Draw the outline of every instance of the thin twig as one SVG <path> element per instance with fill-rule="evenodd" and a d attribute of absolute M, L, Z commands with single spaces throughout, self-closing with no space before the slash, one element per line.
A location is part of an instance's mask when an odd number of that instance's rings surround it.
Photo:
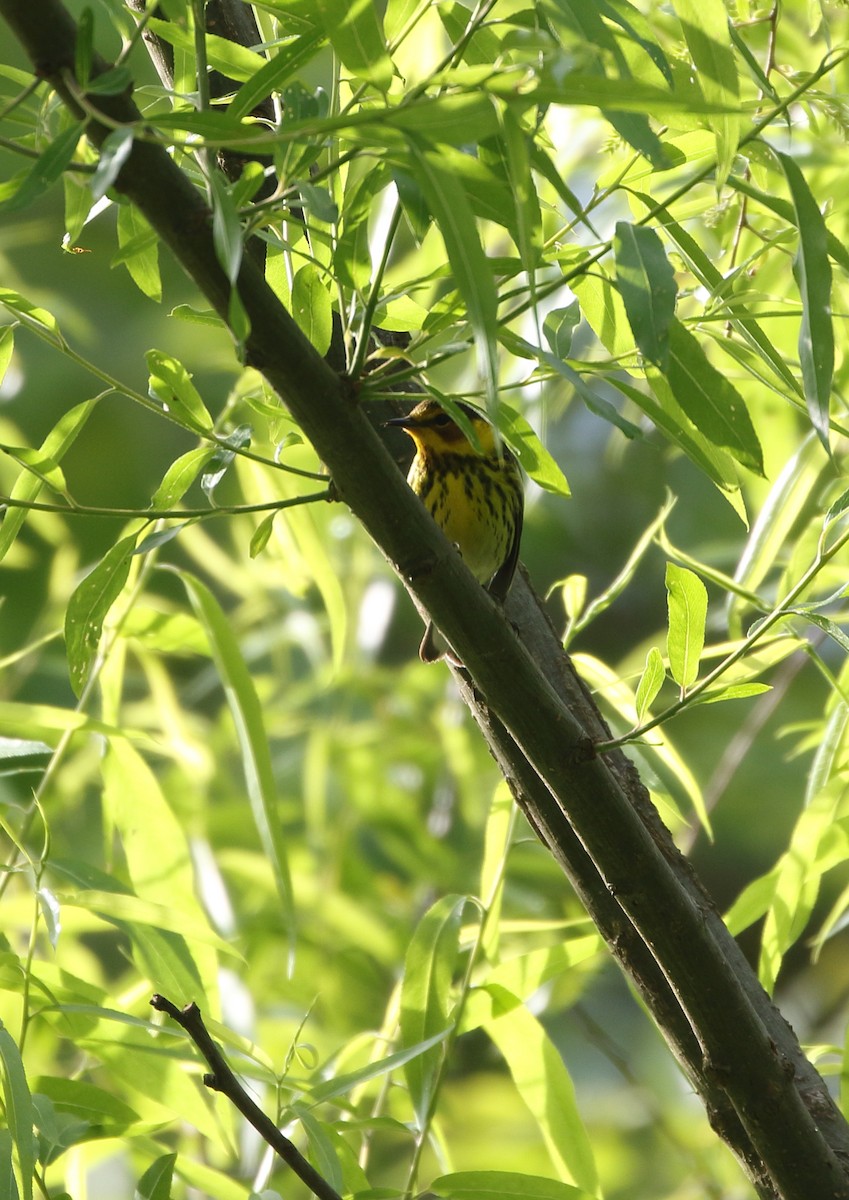
<path fill-rule="evenodd" d="M 176 519 L 198 521 L 220 516 L 235 516 L 254 513 L 275 511 L 313 502 L 334 500 L 335 496 L 332 487 L 319 492 L 268 502 L 203 509 L 168 509 L 160 510 L 91 506 L 74 503 L 64 504 L 20 500 L 0 495 L 0 515 L 4 508 L 16 508 L 65 515 L 128 519 L 136 518 L 151 521 L 163 519 Z"/>
<path fill-rule="evenodd" d="M 267 1143 L 285 1162 L 319 1200 L 341 1200 L 341 1196 L 315 1169 L 289 1139 L 285 1137 L 270 1118 L 253 1101 L 238 1081 L 205 1026 L 198 1005 L 191 1003 L 180 1009 L 162 995 L 154 994 L 150 1001 L 151 1007 L 168 1015 L 184 1029 L 210 1067 L 210 1072 L 202 1077 L 206 1086 L 225 1095 Z"/>

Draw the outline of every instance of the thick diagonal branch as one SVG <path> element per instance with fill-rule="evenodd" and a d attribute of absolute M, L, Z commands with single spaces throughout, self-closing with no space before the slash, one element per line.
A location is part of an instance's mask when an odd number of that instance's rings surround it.
<path fill-rule="evenodd" d="M 353 390 L 330 369 L 300 333 L 252 263 L 245 260 L 238 282 L 240 299 L 252 325 L 244 353 L 281 396 L 331 472 L 337 490 L 464 661 L 482 706 L 495 716 L 534 787 L 524 789 L 531 821 L 555 852 L 569 840 L 579 843 L 590 866 L 575 886 L 606 891 L 643 947 L 627 967 L 648 955 L 665 981 L 665 1009 L 671 1006 L 698 1085 L 710 1105 L 720 1097 L 725 1110 L 742 1128 L 752 1152 L 743 1157 L 762 1194 L 797 1200 L 849 1200 L 849 1130 L 789 1030 L 774 1009 L 705 895 L 682 865 L 670 839 L 621 765 L 602 762 L 592 754 L 593 714 L 585 697 L 554 662 L 559 677 L 547 678 L 407 487 L 357 404 Z M 210 214 L 203 199 L 160 146 L 137 140 L 116 184 L 138 207 L 224 320 L 229 311 L 230 287 L 214 253 Z M 59 0 L 0 0 L 0 9 L 27 50 L 37 70 L 75 111 L 80 111 L 72 81 L 75 28 Z M 106 119 L 89 121 L 88 136 L 101 143 L 114 123 L 144 127 L 129 96 L 90 97 Z M 568 871 L 579 871 L 576 856 L 557 855 Z"/>

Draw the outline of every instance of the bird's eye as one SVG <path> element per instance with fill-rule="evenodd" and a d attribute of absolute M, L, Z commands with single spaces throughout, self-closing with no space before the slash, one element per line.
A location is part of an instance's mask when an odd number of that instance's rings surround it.
<path fill-rule="evenodd" d="M 434 418 L 432 423 L 436 426 L 443 427 L 447 425 L 451 422 L 451 417 L 446 413 L 442 412 Z"/>

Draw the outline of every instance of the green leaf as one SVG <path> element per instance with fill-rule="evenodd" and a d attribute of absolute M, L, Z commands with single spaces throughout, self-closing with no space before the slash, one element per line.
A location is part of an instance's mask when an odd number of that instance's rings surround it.
<path fill-rule="evenodd" d="M 394 71 L 378 16 L 378 9 L 372 0 L 317 0 L 316 6 L 324 26 L 325 33 L 344 66 L 356 76 L 367 81 L 383 92 L 389 91 Z"/>
<path fill-rule="evenodd" d="M 444 1033 L 448 1027 L 453 973 L 458 959 L 460 922 L 468 899 L 464 896 L 446 895 L 436 902 L 421 920 L 408 947 L 401 990 L 400 1023 L 402 1045 L 407 1048 Z M 422 1129 L 428 1112 L 443 1051 L 439 1043 L 431 1050 L 417 1056 L 405 1064 L 405 1075 L 416 1117 Z"/>
<path fill-rule="evenodd" d="M 87 575 L 74 591 L 68 603 L 65 619 L 65 640 L 71 685 L 76 695 L 80 696 L 87 680 L 98 649 L 104 620 L 111 607 L 120 594 L 127 580 L 138 534 L 133 534 L 125 537 L 110 549 L 99 564 Z"/>
<path fill-rule="evenodd" d="M 734 575 L 734 582 L 747 593 L 756 593 L 779 559 L 782 548 L 815 494 L 822 485 L 823 475 L 829 468 L 819 442 L 812 433 L 803 439 L 797 450 L 791 455 L 769 492 L 754 523 Z M 734 638 L 741 634 L 744 613 L 751 608 L 750 600 L 731 594 L 727 605 L 729 632 Z"/>
<path fill-rule="evenodd" d="M 14 1150 L 13 1163 L 14 1178 L 20 1200 L 32 1200 L 33 1193 L 32 1188 L 35 1163 L 34 1157 L 33 1104 L 18 1046 L 0 1020 L 0 1063 L 2 1067 L 4 1106 L 4 1121 L 11 1136 Z"/>
<path fill-rule="evenodd" d="M 251 537 L 249 549 L 249 554 L 252 559 L 258 557 L 262 552 L 270 539 L 276 514 L 274 511 L 265 516 L 254 531 Z"/>
<path fill-rule="evenodd" d="M 112 258 L 112 265 L 123 264 L 131 278 L 142 293 L 157 303 L 162 300 L 162 287 L 159 269 L 159 238 L 135 206 L 130 204 L 122 204 L 118 206 L 117 234 L 120 251 Z"/>
<path fill-rule="evenodd" d="M 325 284 L 323 275 L 316 266 L 308 262 L 298 270 L 293 280 L 292 293 L 292 315 L 301 330 L 320 355 L 324 356 L 329 349 L 332 333 L 332 306 L 329 292 Z"/>
<path fill-rule="evenodd" d="M 770 685 L 763 683 L 740 683 L 710 689 L 694 699 L 694 704 L 710 704 L 729 700 L 752 697 L 772 690 Z"/>
<path fill-rule="evenodd" d="M 636 706 L 638 723 L 642 724 L 665 679 L 666 674 L 662 656 L 657 647 L 651 647 L 647 654 L 645 667 L 636 691 Z"/>
<path fill-rule="evenodd" d="M 637 346 L 644 357 L 665 371 L 669 368 L 669 329 L 674 316 L 677 291 L 673 270 L 659 238 L 653 229 L 618 221 L 615 229 L 614 246 L 618 286 Z"/>
<path fill-rule="evenodd" d="M 177 1158 L 176 1153 L 169 1153 L 159 1157 L 149 1166 L 139 1180 L 136 1186 L 133 1200 L 170 1200 L 174 1166 Z"/>
<path fill-rule="evenodd" d="M 666 377 L 676 400 L 702 434 L 716 446 L 728 452 L 744 466 L 758 474 L 763 475 L 762 450 L 743 398 L 726 377 L 709 361 L 697 340 L 676 318 L 670 323 L 670 358 Z"/>
<path fill-rule="evenodd" d="M 249 81 L 265 65 L 265 61 L 260 55 L 233 41 L 208 33 L 205 36 L 206 57 L 208 66 L 220 72 L 229 78 L 241 82 Z M 183 25 L 173 20 L 162 20 L 154 17 L 147 21 L 146 28 L 177 49 L 188 53 L 194 62 L 195 51 L 194 34 Z"/>
<path fill-rule="evenodd" d="M 666 585 L 668 596 L 668 660 L 673 678 L 684 691 L 693 684 L 698 676 L 699 664 L 704 644 L 707 609 L 707 590 L 699 577 L 689 570 L 670 562 L 666 565 Z"/>
<path fill-rule="evenodd" d="M 431 1182 L 428 1190 L 449 1200 L 591 1200 L 594 1194 L 558 1181 L 532 1175 L 498 1171 L 481 1171 L 457 1172 L 439 1177 Z"/>
<path fill-rule="evenodd" d="M 82 123 L 75 123 L 56 136 L 22 179 L 15 192 L 0 204 L 0 212 L 7 213 L 17 212 L 29 206 L 53 184 L 60 178 L 71 162 L 83 131 Z"/>
<path fill-rule="evenodd" d="M 244 233 L 238 211 L 233 201 L 231 193 L 220 172 L 215 171 L 210 175 L 213 215 L 213 242 L 217 259 L 232 287 L 236 284 L 243 257 L 244 247 Z"/>
<path fill-rule="evenodd" d="M 505 1059 L 520 1095 L 536 1122 L 560 1179 L 597 1196 L 598 1178 L 592 1147 L 578 1110 L 573 1084 L 563 1059 L 540 1023 L 525 1007 L 520 1006 L 486 1024 L 485 1028 Z"/>
<path fill-rule="evenodd" d="M 834 620 L 803 607 L 792 607 L 783 611 L 790 613 L 796 613 L 828 635 L 842 650 L 849 651 L 849 637 Z"/>
<path fill-rule="evenodd" d="M 63 471 L 55 459 L 46 454 L 40 449 L 36 450 L 28 447 L 13 447 L 0 445 L 0 452 L 4 453 L 17 462 L 40 481 L 65 497 L 68 491 Z"/>
<path fill-rule="evenodd" d="M 535 272 L 540 263 L 542 252 L 542 219 L 539 201 L 530 165 L 530 144 L 534 140 L 522 126 L 516 114 L 507 106 L 502 106 L 499 110 L 502 127 L 502 140 L 507 178 L 514 202 L 517 246 L 524 269 L 528 276 L 533 300 Z"/>
<path fill-rule="evenodd" d="M 27 321 L 31 321 L 43 327 L 43 329 L 55 335 L 54 344 L 61 344 L 62 340 L 57 321 L 53 314 L 43 308 L 32 303 L 25 297 L 10 289 L 0 287 L 0 302 Z"/>
<path fill-rule="evenodd" d="M 723 492 L 728 497 L 740 494 L 734 460 L 701 434 L 677 401 L 665 377 L 655 367 L 647 366 L 646 377 L 655 396 L 648 395 L 618 374 L 609 377 L 609 382 L 630 399 L 647 415 L 657 428 L 661 430 L 690 457 Z"/>
<path fill-rule="evenodd" d="M 244 83 L 228 106 L 228 114 L 232 119 L 239 120 L 247 116 L 273 92 L 279 91 L 286 82 L 311 60 L 325 41 L 325 33 L 314 27 L 276 49 L 271 58 Z"/>
<path fill-rule="evenodd" d="M 412 160 L 417 169 L 416 177 L 441 232 L 456 284 L 466 304 L 475 340 L 479 370 L 485 386 L 487 410 L 494 419 L 498 409 L 497 386 L 498 376 L 497 343 L 498 336 L 497 319 L 498 300 L 491 268 L 483 249 L 469 202 L 463 189 L 453 175 L 444 170 L 438 152 L 411 144 Z"/>
<path fill-rule="evenodd" d="M 108 134 L 101 146 L 100 158 L 94 174 L 91 178 L 90 185 L 92 199 L 96 201 L 102 198 L 115 181 L 132 150 L 134 137 L 133 129 L 122 125 Z"/>
<path fill-rule="evenodd" d="M 194 432 L 205 432 L 212 429 L 213 422 L 197 390 L 191 382 L 191 376 L 183 365 L 174 357 L 158 350 L 149 350 L 145 356 L 150 374 L 148 387 L 151 397 L 160 401 L 168 412 L 172 413 L 181 423 Z"/>
<path fill-rule="evenodd" d="M 803 934 L 818 898 L 823 874 L 835 866 L 843 864 L 849 855 L 849 837 L 842 821 L 845 786 L 840 774 L 836 773 L 826 780 L 820 791 L 810 798 L 793 831 L 788 848 L 770 874 L 773 889 L 764 924 L 758 973 L 765 988 L 772 991 L 786 953 Z M 841 704 L 834 712 L 822 742 L 831 749 L 844 738 L 847 719 L 846 705 Z"/>
<path fill-rule="evenodd" d="M 151 507 L 155 510 L 169 510 L 180 501 L 205 466 L 217 453 L 216 446 L 202 446 L 189 451 L 182 455 L 171 464 L 151 500 Z"/>
<path fill-rule="evenodd" d="M 567 359 L 570 355 L 573 333 L 581 319 L 580 305 L 577 300 L 565 307 L 551 310 L 546 314 L 543 323 L 543 333 L 553 354 L 562 359 Z"/>
<path fill-rule="evenodd" d="M 526 419 L 512 408 L 501 402 L 498 409 L 498 427 L 513 450 L 521 466 L 532 480 L 543 489 L 555 494 L 567 497 L 571 495 L 568 482 L 559 465 L 542 443 Z"/>
<path fill-rule="evenodd" d="M 794 271 L 802 301 L 802 315 L 798 345 L 806 403 L 813 426 L 824 446 L 829 449 L 829 411 L 835 351 L 831 309 L 832 272 L 828 254 L 827 232 L 824 218 L 799 167 L 790 156 L 776 151 L 790 189 L 795 211 L 795 223 L 799 232 L 799 247 L 794 263 Z"/>
<path fill-rule="evenodd" d="M 74 50 L 74 72 L 77 83 L 81 90 L 85 91 L 89 83 L 93 58 L 93 46 L 94 16 L 90 7 L 86 6 L 83 10 L 78 20 Z"/>
<path fill-rule="evenodd" d="M 281 905 L 281 922 L 292 940 L 294 936 L 295 924 L 294 900 L 282 828 L 277 810 L 277 789 L 261 704 L 230 621 L 209 589 L 190 574 L 178 571 L 197 616 L 206 631 L 237 734 L 252 813 L 264 851 L 272 871 Z"/>
<path fill-rule="evenodd" d="M 98 1124 L 109 1123 L 128 1124 L 139 1120 L 139 1114 L 122 1100 L 108 1091 L 78 1078 L 71 1079 L 62 1077 L 40 1076 L 35 1081 L 34 1090 L 50 1099 L 57 1111 L 74 1114 L 79 1118 Z"/>
<path fill-rule="evenodd" d="M 673 0 L 673 5 L 680 22 L 696 71 L 697 80 L 702 94 L 707 102 L 731 111 L 710 117 L 709 121 L 717 139 L 717 162 L 716 183 L 717 189 L 722 187 L 731 169 L 736 154 L 740 131 L 740 116 L 736 111 L 739 103 L 739 89 L 736 65 L 728 27 L 728 17 L 724 3 L 701 0 Z"/>
<path fill-rule="evenodd" d="M 323 1103 L 346 1094 L 362 1084 L 376 1078 L 379 1078 L 408 1063 L 413 1059 L 442 1044 L 451 1030 L 445 1029 L 426 1040 L 415 1044 L 352 1072 L 336 1076 L 320 1083 L 309 1091 L 310 1101 L 314 1104 Z"/>

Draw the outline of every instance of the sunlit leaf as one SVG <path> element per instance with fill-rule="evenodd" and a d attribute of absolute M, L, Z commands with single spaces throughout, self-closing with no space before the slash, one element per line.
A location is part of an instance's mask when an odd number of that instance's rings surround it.
<path fill-rule="evenodd" d="M 212 420 L 197 390 L 191 381 L 191 376 L 182 363 L 172 356 L 158 350 L 149 350 L 145 356 L 150 374 L 148 387 L 150 395 L 161 402 L 165 408 L 192 430 L 208 431 L 212 426 Z"/>
<path fill-rule="evenodd" d="M 468 899 L 464 896 L 448 895 L 437 901 L 420 922 L 407 949 L 401 993 L 400 1024 L 403 1046 L 408 1047 L 443 1034 L 449 1024 L 452 980 L 459 949 L 458 938 L 461 918 Z M 417 1056 L 405 1063 L 405 1075 L 411 1099 L 418 1121 L 423 1124 L 431 1102 L 436 1075 L 443 1052 L 437 1044 L 433 1049 Z"/>
<path fill-rule="evenodd" d="M 684 691 L 696 681 L 704 643 L 707 608 L 707 591 L 699 577 L 692 572 L 673 563 L 666 563 L 666 585 L 668 597 L 668 656 L 671 674 Z"/>
<path fill-rule="evenodd" d="M 466 303 L 477 349 L 479 370 L 485 386 L 488 410 L 494 418 L 497 412 L 497 313 L 498 301 L 491 269 L 487 260 L 466 195 L 453 176 L 444 170 L 437 152 L 411 145 L 412 160 L 417 169 L 417 179 L 440 229 L 457 286 Z"/>
<path fill-rule="evenodd" d="M 4 1122 L 10 1133 L 14 1150 L 12 1166 L 20 1200 L 32 1200 L 34 1166 L 33 1105 L 24 1067 L 18 1047 L 8 1030 L 0 1021 L 0 1066 L 2 1070 L 2 1077 L 4 1104 Z"/>
<path fill-rule="evenodd" d="M 317 27 L 303 33 L 277 48 L 267 62 L 263 65 L 244 83 L 228 106 L 228 113 L 232 119 L 240 119 L 247 116 L 271 93 L 280 89 L 304 64 L 310 60 L 325 40 L 325 33 Z"/>
<path fill-rule="evenodd" d="M 171 1187 L 174 1167 L 177 1157 L 176 1153 L 169 1153 L 159 1157 L 148 1167 L 136 1184 L 134 1200 L 171 1200 Z"/>
<path fill-rule="evenodd" d="M 651 647 L 647 655 L 645 667 L 637 688 L 635 701 L 638 721 L 640 724 L 644 721 L 653 702 L 662 687 L 666 674 L 661 653 L 656 647 Z"/>
<path fill-rule="evenodd" d="M 258 54 L 235 41 L 206 32 L 205 39 L 205 51 L 208 65 L 231 79 L 242 81 L 250 80 L 265 64 L 265 60 Z M 182 23 L 151 17 L 146 23 L 146 27 L 164 41 L 194 57 L 195 49 L 193 33 Z"/>
<path fill-rule="evenodd" d="M 598 1178 L 592 1147 L 577 1106 L 574 1086 L 562 1057 L 537 1019 L 525 1007 L 519 1007 L 488 1023 L 485 1027 L 506 1061 L 519 1093 L 534 1119 L 561 1181 L 583 1188 L 593 1196 L 597 1194 Z"/>
<path fill-rule="evenodd" d="M 654 363 L 662 370 L 667 370 L 669 361 L 669 328 L 674 316 L 677 291 L 673 270 L 656 233 L 648 227 L 618 221 L 614 240 L 618 286 L 637 346 L 646 359 Z"/>
<path fill-rule="evenodd" d="M 389 90 L 393 75 L 393 66 L 388 54 L 376 6 L 369 0 L 318 0 L 316 7 L 323 23 L 325 32 L 344 66 L 357 76 L 366 80 L 383 92 Z"/>
<path fill-rule="evenodd" d="M 831 293 L 832 275 L 828 252 L 827 233 L 824 218 L 799 167 L 789 155 L 776 151 L 790 189 L 795 211 L 795 222 L 799 231 L 799 247 L 794 263 L 794 270 L 802 301 L 802 318 L 799 335 L 799 351 L 806 402 L 812 423 L 825 447 L 829 447 L 829 411 L 835 352 L 831 310 Z"/>
<path fill-rule="evenodd" d="M 718 447 L 729 453 L 744 466 L 759 474 L 763 473 L 762 450 L 743 398 L 725 375 L 718 371 L 708 359 L 698 341 L 676 318 L 670 323 L 670 351 L 667 378 L 676 400 L 702 434 Z"/>
<path fill-rule="evenodd" d="M 571 493 L 565 475 L 557 462 L 545 447 L 527 421 L 521 414 L 502 402 L 498 410 L 498 426 L 515 453 L 520 464 L 534 482 L 544 489 L 555 494 L 568 497 Z"/>
<path fill-rule="evenodd" d="M 180 575 L 197 616 L 206 631 L 237 734 L 252 815 L 264 850 L 273 873 L 281 908 L 281 923 L 291 939 L 294 935 L 294 902 L 285 844 L 277 810 L 277 791 L 261 704 L 231 624 L 211 591 L 188 572 Z"/>
<path fill-rule="evenodd" d="M 138 535 L 132 534 L 119 540 L 77 587 L 68 603 L 65 619 L 65 642 L 71 683 L 77 697 L 81 694 L 89 675 L 99 646 L 103 623 L 109 611 L 121 592 L 128 577 Z"/>
<path fill-rule="evenodd" d="M 0 203 L 0 212 L 7 213 L 17 212 L 29 206 L 53 184 L 60 178 L 72 160 L 84 128 L 81 123 L 74 123 L 57 135 L 22 179 L 13 194 Z"/>
<path fill-rule="evenodd" d="M 448 1200 L 592 1200 L 594 1194 L 558 1181 L 527 1174 L 482 1170 L 463 1172 L 441 1176 L 430 1183 L 429 1191 Z"/>
<path fill-rule="evenodd" d="M 727 15 L 724 4 L 706 3 L 702 0 L 673 0 L 673 6 L 678 17 L 695 67 L 698 84 L 706 101 L 729 111 L 709 117 L 717 139 L 717 189 L 722 186 L 729 173 L 736 154 L 740 131 L 740 117 L 736 111 L 739 101 L 739 88 L 736 63 L 730 39 Z"/>
<path fill-rule="evenodd" d="M 300 267 L 295 276 L 292 287 L 292 315 L 303 333 L 313 345 L 319 354 L 324 355 L 329 348 L 332 334 L 332 315 L 331 300 L 323 275 L 313 264 L 308 263 Z"/>

